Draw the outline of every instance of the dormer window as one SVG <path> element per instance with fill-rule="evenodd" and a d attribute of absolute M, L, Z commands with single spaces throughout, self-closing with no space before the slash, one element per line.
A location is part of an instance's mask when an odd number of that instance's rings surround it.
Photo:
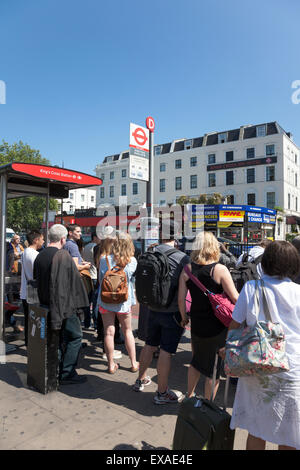
<path fill-rule="evenodd" d="M 227 133 L 222 133 L 218 134 L 218 143 L 221 144 L 219 143 L 223 143 L 227 142 Z"/>
<path fill-rule="evenodd" d="M 187 150 L 191 149 L 192 147 L 192 140 L 187 140 L 185 141 L 184 142 L 184 149 Z"/>
<path fill-rule="evenodd" d="M 154 151 L 155 155 L 160 155 L 162 150 L 162 146 L 160 145 L 156 146 L 155 145 Z"/>
<path fill-rule="evenodd" d="M 265 125 L 260 125 L 256 127 L 256 136 L 258 137 L 262 137 L 266 136 L 266 125 L 264 124 Z"/>

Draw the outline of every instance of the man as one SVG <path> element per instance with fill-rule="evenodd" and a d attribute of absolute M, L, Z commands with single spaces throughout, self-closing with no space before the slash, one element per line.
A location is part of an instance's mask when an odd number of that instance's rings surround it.
<path fill-rule="evenodd" d="M 144 390 L 144 386 L 151 384 L 151 378 L 146 375 L 147 370 L 151 363 L 155 351 L 160 345 L 160 351 L 157 365 L 158 381 L 158 389 L 154 397 L 154 403 L 157 404 L 177 403 L 182 398 L 182 394 L 168 389 L 168 381 L 171 365 L 171 358 L 176 352 L 178 344 L 184 330 L 183 328 L 186 323 L 181 317 L 179 310 L 177 296 L 179 277 L 184 265 L 189 263 L 189 257 L 177 249 L 175 252 L 168 255 L 170 270 L 171 281 L 174 291 L 173 299 L 168 308 L 150 309 L 148 322 L 146 343 L 141 353 L 139 371 L 139 375 L 133 388 L 136 392 Z M 174 248 L 177 231 L 177 224 L 172 219 L 168 222 L 162 222 L 162 243 L 153 249 L 165 253 L 172 248 Z"/>
<path fill-rule="evenodd" d="M 78 271 L 71 256 L 67 251 L 62 249 L 66 243 L 67 231 L 65 227 L 59 224 L 51 226 L 49 233 L 49 245 L 37 257 L 34 264 L 34 277 L 37 281 L 38 294 L 41 305 L 49 308 L 49 325 L 54 330 L 61 330 L 60 361 L 60 383 L 64 385 L 69 384 L 78 384 L 86 381 L 86 377 L 78 375 L 75 369 L 81 347 L 82 333 L 80 322 L 77 314 L 78 310 L 88 305 L 88 300 L 86 292 Z"/>
<path fill-rule="evenodd" d="M 67 240 L 63 248 L 68 251 L 72 257 L 79 272 L 84 271 L 82 270 L 90 269 L 92 263 L 88 262 L 85 262 L 82 257 L 80 253 L 78 245 L 77 246 L 77 241 L 80 240 L 82 232 L 81 231 L 81 227 L 76 224 L 70 224 L 67 228 L 68 236 Z"/>
<path fill-rule="evenodd" d="M 27 291 L 27 282 L 33 280 L 33 270 L 34 262 L 39 253 L 38 250 L 40 250 L 43 245 L 44 241 L 44 237 L 42 233 L 37 230 L 33 230 L 27 234 L 28 249 L 27 247 L 22 254 L 21 259 L 22 266 L 21 279 L 20 299 L 22 300 L 25 323 L 25 344 L 27 347 L 28 341 L 28 314 Z"/>
<path fill-rule="evenodd" d="M 98 317 L 96 308 L 97 300 L 97 282 L 98 276 L 97 269 L 94 262 L 94 248 L 100 243 L 100 239 L 97 236 L 96 232 L 92 232 L 91 237 L 91 241 L 84 247 L 83 252 L 83 257 L 86 261 L 90 263 L 90 267 L 89 271 L 91 276 L 91 278 L 93 285 L 93 290 L 91 290 L 89 297 L 90 303 L 92 305 L 94 328 L 97 329 L 97 317 Z M 91 324 L 91 315 L 90 306 L 85 308 L 84 313 L 85 318 L 84 319 L 84 324 L 85 328 L 90 328 Z"/>

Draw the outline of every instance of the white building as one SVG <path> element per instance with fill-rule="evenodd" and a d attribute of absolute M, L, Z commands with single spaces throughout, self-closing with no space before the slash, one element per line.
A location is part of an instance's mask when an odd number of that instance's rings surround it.
<path fill-rule="evenodd" d="M 96 188 L 80 188 L 69 191 L 69 198 L 63 199 L 63 211 L 70 213 L 74 213 L 75 209 L 87 209 L 96 207 Z M 59 213 L 61 209 L 61 199 L 57 199 L 59 207 Z"/>
<path fill-rule="evenodd" d="M 264 123 L 266 124 L 241 126 L 237 129 L 206 134 L 202 137 L 190 139 L 181 139 L 154 147 L 154 202 L 159 205 L 174 203 L 181 196 L 195 196 L 217 192 L 227 197 L 227 203 L 262 206 L 270 208 L 281 207 L 288 214 L 300 214 L 300 185 L 299 174 L 300 150 L 293 141 L 290 133 L 283 130 L 277 122 Z M 96 166 L 96 174 L 103 179 L 103 185 L 97 191 L 97 205 L 106 203 L 119 205 L 119 196 L 127 196 L 129 205 L 144 203 L 146 198 L 146 183 L 128 178 L 129 170 L 129 151 L 106 157 L 102 163 Z"/>

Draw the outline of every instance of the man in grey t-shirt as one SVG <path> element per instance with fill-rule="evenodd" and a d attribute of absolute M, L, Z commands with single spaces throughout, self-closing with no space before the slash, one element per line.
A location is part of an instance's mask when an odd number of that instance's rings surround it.
<path fill-rule="evenodd" d="M 178 289 L 179 277 L 184 265 L 189 263 L 189 257 L 179 250 L 168 255 L 172 287 L 174 291 L 174 296 L 172 302 L 167 308 L 151 309 L 149 315 L 146 343 L 141 353 L 140 357 L 139 376 L 134 386 L 134 391 L 142 391 L 145 385 L 149 385 L 151 381 L 150 377 L 146 375 L 147 370 L 151 363 L 155 351 L 160 345 L 160 352 L 157 365 L 158 379 L 158 389 L 154 397 L 154 404 L 177 403 L 183 395 L 176 393 L 168 388 L 168 379 L 171 366 L 171 357 L 176 353 L 177 347 L 183 332 L 186 321 L 179 312 L 177 291 Z M 168 239 L 163 239 L 162 244 L 157 246 L 154 250 L 164 253 L 174 248 L 177 231 L 176 223 L 171 220 L 166 223 L 162 222 L 162 234 L 169 233 Z"/>

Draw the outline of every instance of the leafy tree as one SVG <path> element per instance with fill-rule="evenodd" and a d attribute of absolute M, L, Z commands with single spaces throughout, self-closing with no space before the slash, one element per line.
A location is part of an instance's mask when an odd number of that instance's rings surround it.
<path fill-rule="evenodd" d="M 14 229 L 17 232 L 24 230 L 25 232 L 35 228 L 41 228 L 43 217 L 46 207 L 46 202 L 44 197 L 25 197 L 9 200 L 7 204 L 7 226 Z M 20 141 L 11 145 L 4 141 L 0 145 L 0 165 L 4 165 L 10 163 L 19 161 L 19 162 L 39 164 L 50 165 L 50 161 L 47 159 L 42 157 L 39 151 L 31 148 L 30 146 Z M 49 205 L 49 210 L 57 210 L 58 205 L 56 200 L 50 198 Z"/>
<path fill-rule="evenodd" d="M 201 194 L 197 197 L 194 197 L 182 196 L 178 198 L 177 202 L 179 205 L 192 204 L 222 204 L 224 199 L 222 195 L 219 193 L 214 193 L 212 194 Z"/>

